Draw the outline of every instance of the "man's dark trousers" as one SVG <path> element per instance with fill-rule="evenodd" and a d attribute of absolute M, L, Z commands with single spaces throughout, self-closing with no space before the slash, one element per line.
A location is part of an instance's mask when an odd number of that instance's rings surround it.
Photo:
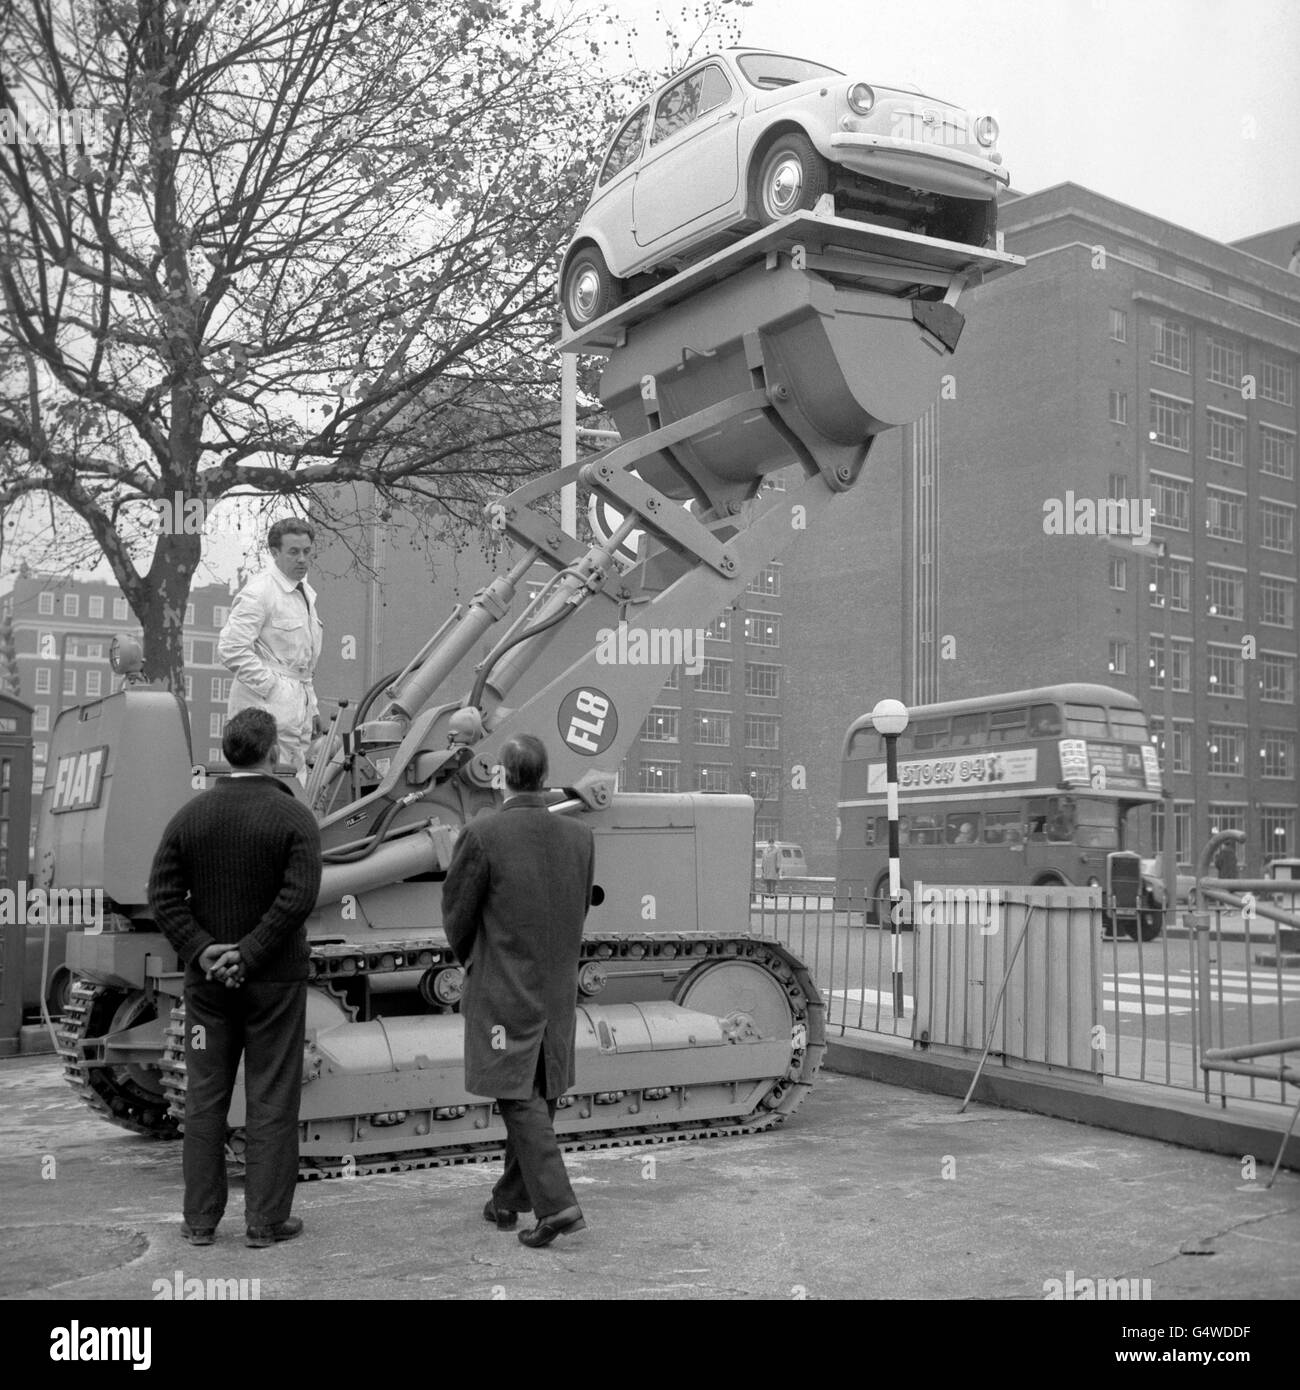
<path fill-rule="evenodd" d="M 214 1228 L 224 1214 L 228 1194 L 224 1152 L 229 1106 L 242 1053 L 244 1057 L 248 1141 L 245 1157 L 245 1206 L 247 1227 L 276 1226 L 290 1216 L 298 1164 L 298 1122 L 302 1085 L 306 982 L 246 982 L 234 989 L 215 981 L 186 986 L 186 1116 L 183 1149 L 186 1221 L 191 1228 Z"/>
<path fill-rule="evenodd" d="M 544 1058 L 539 1048 L 538 1066 L 531 1099 L 500 1099 L 497 1103 L 507 1130 L 504 1174 L 493 1189 L 494 1202 L 499 1210 L 522 1211 L 535 1210 L 539 1221 L 577 1204 L 553 1129 L 556 1101 L 544 1099 L 545 1077 Z"/>

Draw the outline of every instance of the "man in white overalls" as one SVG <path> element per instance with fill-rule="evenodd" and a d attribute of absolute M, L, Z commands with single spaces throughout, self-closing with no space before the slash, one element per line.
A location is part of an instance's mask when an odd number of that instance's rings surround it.
<path fill-rule="evenodd" d="M 311 680 L 321 651 L 323 627 L 316 613 L 316 593 L 306 579 L 314 542 L 314 529 L 304 521 L 289 517 L 271 526 L 267 540 L 274 564 L 248 582 L 240 592 L 217 642 L 220 661 L 236 676 L 229 699 L 228 715 L 253 706 L 267 711 L 276 719 L 281 756 L 293 763 L 300 780 L 306 780 L 305 754 L 311 739 L 320 728 L 317 700 Z"/>

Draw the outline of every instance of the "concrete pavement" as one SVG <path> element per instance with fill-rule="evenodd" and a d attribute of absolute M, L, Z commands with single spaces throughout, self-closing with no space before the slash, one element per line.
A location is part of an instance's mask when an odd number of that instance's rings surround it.
<path fill-rule="evenodd" d="M 261 1252 L 244 1248 L 240 1183 L 214 1247 L 194 1250 L 179 1239 L 180 1146 L 133 1137 L 90 1116 L 65 1086 L 52 1059 L 31 1056 L 0 1062 L 0 1293 L 8 1299 L 150 1300 L 180 1279 L 257 1279 L 259 1299 L 812 1299 L 900 1298 L 1042 1300 L 1054 1280 L 1149 1279 L 1152 1299 L 1294 1299 L 1300 1296 L 1300 1177 L 1283 1169 L 1274 1188 L 1244 1179 L 1241 1161 L 1039 1115 L 977 1105 L 961 1116 L 952 1097 L 826 1072 L 810 1098 L 786 1126 L 768 1135 L 571 1155 L 568 1161 L 590 1228 L 543 1251 L 531 1251 L 481 1220 L 480 1208 L 499 1165 L 489 1164 L 299 1185 L 295 1210 L 308 1225 L 301 1239 Z"/>

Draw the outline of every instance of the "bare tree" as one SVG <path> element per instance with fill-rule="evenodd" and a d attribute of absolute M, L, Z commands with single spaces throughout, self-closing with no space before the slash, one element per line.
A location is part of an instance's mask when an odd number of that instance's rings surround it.
<path fill-rule="evenodd" d="M 477 515 L 483 495 L 537 469 L 556 414 L 554 266 L 589 186 L 589 160 L 600 139 L 605 94 L 591 72 L 600 48 L 580 16 L 549 13 L 535 0 L 0 0 L 4 39 L 0 115 L 14 138 L 0 148 L 0 509 L 7 536 L 30 534 L 38 506 L 66 557 L 82 539 L 105 558 L 144 629 L 146 674 L 181 689 L 181 620 L 202 549 L 201 521 L 219 500 L 261 494 L 303 507 L 349 483 L 371 484 L 379 498 L 429 503 L 453 518 Z"/>

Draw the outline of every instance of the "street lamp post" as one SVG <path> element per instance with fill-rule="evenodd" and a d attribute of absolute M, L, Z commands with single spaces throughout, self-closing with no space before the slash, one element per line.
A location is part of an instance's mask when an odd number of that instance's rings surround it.
<path fill-rule="evenodd" d="M 873 725 L 885 740 L 886 764 L 891 936 L 891 962 L 895 1017 L 901 1017 L 904 1012 L 903 978 L 901 964 L 901 941 L 900 928 L 902 891 L 899 855 L 897 739 L 907 726 L 909 715 L 906 706 L 896 700 L 886 699 L 877 702 L 871 713 Z"/>

